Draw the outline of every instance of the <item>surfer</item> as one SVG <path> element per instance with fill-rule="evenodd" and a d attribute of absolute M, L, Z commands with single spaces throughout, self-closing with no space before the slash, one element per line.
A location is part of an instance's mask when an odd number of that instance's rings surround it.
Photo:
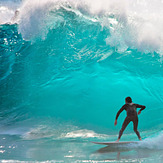
<path fill-rule="evenodd" d="M 15 23 L 17 21 L 19 14 L 19 10 L 16 10 L 14 15 L 11 20 L 12 23 Z"/>
<path fill-rule="evenodd" d="M 142 105 L 132 103 L 132 101 L 131 97 L 126 97 L 125 99 L 125 103 L 117 113 L 116 118 L 114 123 L 115 127 L 117 124 L 117 120 L 120 114 L 123 110 L 126 110 L 127 112 L 127 116 L 124 121 L 121 129 L 119 132 L 119 134 L 118 138 L 116 142 L 120 142 L 119 141 L 124 131 L 127 126 L 131 121 L 133 122 L 134 130 L 137 135 L 140 141 L 141 139 L 142 141 L 140 134 L 137 129 L 138 125 L 138 116 L 141 112 L 141 111 L 145 109 L 146 107 Z M 136 110 L 138 108 L 142 108 L 138 111 L 138 114 Z"/>

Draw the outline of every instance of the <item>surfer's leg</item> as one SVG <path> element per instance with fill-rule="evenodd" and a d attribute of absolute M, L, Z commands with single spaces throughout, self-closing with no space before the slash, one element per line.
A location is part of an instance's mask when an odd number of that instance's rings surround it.
<path fill-rule="evenodd" d="M 118 139 L 119 141 L 125 129 L 130 122 L 131 121 L 129 117 L 126 117 L 123 123 L 121 130 L 119 131 L 119 135 Z"/>
<path fill-rule="evenodd" d="M 137 135 L 140 141 L 141 139 L 142 141 L 139 131 L 137 130 L 138 124 L 138 117 L 135 117 L 133 121 L 134 129 L 134 131 Z"/>

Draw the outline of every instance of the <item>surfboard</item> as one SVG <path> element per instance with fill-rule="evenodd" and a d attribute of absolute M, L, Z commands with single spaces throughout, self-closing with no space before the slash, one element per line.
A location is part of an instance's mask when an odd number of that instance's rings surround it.
<path fill-rule="evenodd" d="M 124 141 L 120 142 L 91 142 L 95 144 L 105 145 L 112 146 L 123 145 L 132 144 L 136 144 L 140 142 L 137 141 Z"/>

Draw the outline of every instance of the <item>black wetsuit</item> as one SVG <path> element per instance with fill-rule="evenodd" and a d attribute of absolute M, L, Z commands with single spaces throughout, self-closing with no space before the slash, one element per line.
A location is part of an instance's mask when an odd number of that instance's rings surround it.
<path fill-rule="evenodd" d="M 119 137 L 118 138 L 120 139 L 123 133 L 123 132 L 129 123 L 132 121 L 134 126 L 134 130 L 137 135 L 139 139 L 141 138 L 139 133 L 137 129 L 138 125 L 138 118 L 136 109 L 138 108 L 142 108 L 139 110 L 141 111 L 145 109 L 145 106 L 137 104 L 132 103 L 128 103 L 122 106 L 122 107 L 118 112 L 116 116 L 116 120 L 117 120 L 120 114 L 123 110 L 126 110 L 127 112 L 127 116 L 124 121 L 121 129 L 119 133 Z"/>

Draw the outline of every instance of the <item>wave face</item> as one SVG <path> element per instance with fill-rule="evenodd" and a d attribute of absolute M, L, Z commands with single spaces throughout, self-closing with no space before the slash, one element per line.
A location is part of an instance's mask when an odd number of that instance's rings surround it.
<path fill-rule="evenodd" d="M 154 2 L 145 0 L 141 2 L 137 0 L 133 2 L 127 0 L 115 1 L 67 0 L 59 1 L 55 0 L 37 1 L 31 1 L 9 1 L 1 2 L 0 13 L 1 17 L 0 22 L 0 85 L 1 107 L 0 111 L 1 115 L 1 125 L 4 129 L 2 134 L 20 134 L 25 140 L 45 138 L 45 137 L 70 138 L 103 137 L 104 141 L 106 138 L 106 133 L 111 135 L 117 133 L 117 128 L 113 127 L 115 116 L 117 112 L 123 104 L 126 96 L 131 96 L 134 102 L 147 106 L 140 116 L 139 127 L 145 138 L 155 132 L 154 140 L 156 139 L 160 142 L 163 118 L 162 119 L 163 109 L 163 70 L 162 63 L 163 41 L 163 16 L 162 12 L 163 2 L 158 0 Z M 125 116 L 125 112 L 119 117 L 118 128 L 121 128 L 121 123 Z M 68 129 L 65 129 L 68 123 L 73 123 L 79 127 L 68 125 Z M 58 130 L 54 129 L 52 122 L 58 126 L 60 126 Z M 132 132 L 132 125 L 127 131 Z M 14 15 L 16 9 L 18 10 L 18 14 Z M 149 148 L 156 146 L 150 144 Z M 44 127 L 44 122 L 49 127 Z M 38 126 L 34 128 L 34 124 L 38 124 Z M 159 142 L 156 147 L 160 148 Z M 54 131 L 53 135 L 49 130 Z M 145 147 L 149 144 L 145 142 Z M 101 133 L 99 135 L 94 132 Z"/>

